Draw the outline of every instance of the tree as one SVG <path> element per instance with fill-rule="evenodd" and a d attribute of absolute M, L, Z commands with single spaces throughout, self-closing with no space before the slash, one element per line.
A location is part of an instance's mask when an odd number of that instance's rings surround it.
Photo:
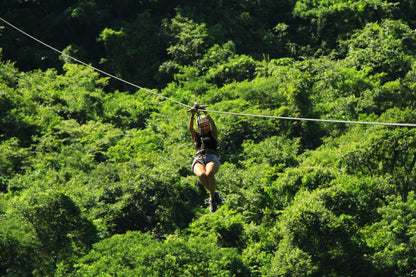
<path fill-rule="evenodd" d="M 160 68 L 162 72 L 169 74 L 177 73 L 183 66 L 194 65 L 195 61 L 201 58 L 205 52 L 207 47 L 206 41 L 208 37 L 206 26 L 205 24 L 199 24 L 179 13 L 169 22 L 164 22 L 165 33 L 171 38 L 167 50 L 171 60 L 162 64 Z"/>
<path fill-rule="evenodd" d="M 369 23 L 364 27 L 362 31 L 356 32 L 350 39 L 344 40 L 341 44 L 348 49 L 346 60 L 348 65 L 352 65 L 360 69 L 369 69 L 372 74 L 383 73 L 383 82 L 389 81 L 404 77 L 411 68 L 412 55 L 416 40 L 416 35 L 412 29 L 406 24 L 400 21 L 389 20 L 385 20 L 380 23 Z"/>
<path fill-rule="evenodd" d="M 279 221 L 282 239 L 271 267 L 272 272 L 278 276 L 292 276 L 292 274 L 304 274 L 307 276 L 367 276 L 371 271 L 371 267 L 366 260 L 364 255 L 365 251 L 361 246 L 360 238 L 357 235 L 352 216 L 348 215 L 348 211 L 343 211 L 341 215 L 337 215 L 332 211 L 333 207 L 330 203 L 323 201 L 330 190 L 323 189 L 312 192 L 302 192 L 298 193 L 292 205 L 285 209 Z"/>
<path fill-rule="evenodd" d="M 97 40 L 103 44 L 106 51 L 106 55 L 101 61 L 106 71 L 110 72 L 114 75 L 129 81 L 143 86 L 159 88 L 166 84 L 164 79 L 162 83 L 159 83 L 157 73 L 159 66 L 166 57 L 165 50 L 167 44 L 160 32 L 158 23 L 148 10 L 138 14 L 135 21 L 130 23 L 124 22 L 119 29 L 105 28 L 101 32 Z M 123 88 L 132 92 L 131 86 L 124 86 L 119 84 L 111 83 L 112 87 L 119 88 Z"/>
<path fill-rule="evenodd" d="M 343 160 L 345 167 L 349 172 L 363 176 L 382 177 L 390 180 L 394 185 L 394 191 L 406 200 L 408 193 L 412 190 L 415 176 L 413 174 L 416 161 L 414 133 L 413 129 L 408 130 L 404 129 L 397 129 L 395 130 L 383 130 L 378 132 L 374 132 L 366 142 L 357 145 L 357 149 L 345 153 Z"/>
<path fill-rule="evenodd" d="M 29 236 L 36 240 L 29 249 L 30 260 L 34 276 L 43 276 L 53 274 L 58 264 L 61 263 L 66 264 L 65 268 L 69 268 L 72 263 L 79 257 L 87 253 L 91 245 L 98 240 L 97 233 L 94 225 L 83 217 L 80 210 L 68 196 L 58 192 L 43 192 L 33 193 L 33 190 L 27 190 L 6 213 L 10 219 L 21 218 L 25 221 L 19 223 L 26 228 L 26 234 L 18 242 L 24 244 L 16 250 L 21 251 L 25 250 L 24 242 Z M 19 269 L 9 267 L 8 271 L 18 273 Z M 19 258 L 22 253 L 16 253 Z"/>
<path fill-rule="evenodd" d="M 173 276 L 193 276 L 202 274 L 205 276 L 250 276 L 247 268 L 242 264 L 240 256 L 235 249 L 229 248 L 221 248 L 219 252 L 218 246 L 212 244 L 209 237 L 194 239 L 186 239 L 175 236 L 170 236 L 164 241 L 160 242 L 154 239 L 148 234 L 142 234 L 138 232 L 129 232 L 123 235 L 116 235 L 111 238 L 102 241 L 94 246 L 94 250 L 80 260 L 75 269 L 73 276 L 95 276 L 103 274 L 107 275 L 115 275 L 156 276 L 164 275 Z"/>
<path fill-rule="evenodd" d="M 381 219 L 362 230 L 368 246 L 372 248 L 374 252 L 372 256 L 372 261 L 377 270 L 378 276 L 412 276 L 416 265 L 416 255 L 415 251 L 416 235 L 415 215 L 416 201 L 415 193 L 413 191 L 409 193 L 407 200 L 403 200 L 400 196 L 389 196 L 387 205 L 378 209 Z"/>
<path fill-rule="evenodd" d="M 366 23 L 376 21 L 380 18 L 391 18 L 394 4 L 383 0 L 363 1 L 355 1 L 352 3 L 348 1 L 335 1 L 331 0 L 317 1 L 302 0 L 296 2 L 293 12 L 294 17 L 303 20 L 298 29 L 302 34 L 307 35 L 301 41 L 301 45 L 308 45 L 313 51 L 319 49 L 324 52 L 330 51 L 336 47 L 337 41 L 348 37 L 354 30 L 364 26 Z"/>

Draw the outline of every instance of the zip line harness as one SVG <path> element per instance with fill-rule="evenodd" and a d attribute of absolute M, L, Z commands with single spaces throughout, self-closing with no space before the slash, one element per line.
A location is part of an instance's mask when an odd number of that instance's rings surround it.
<path fill-rule="evenodd" d="M 207 105 L 201 105 L 201 106 L 196 102 L 194 102 L 194 106 L 192 107 L 196 108 L 197 120 L 197 127 L 200 123 L 201 115 L 200 110 L 205 111 L 205 108 L 209 106 Z M 192 110 L 190 109 L 186 112 L 190 112 Z"/>

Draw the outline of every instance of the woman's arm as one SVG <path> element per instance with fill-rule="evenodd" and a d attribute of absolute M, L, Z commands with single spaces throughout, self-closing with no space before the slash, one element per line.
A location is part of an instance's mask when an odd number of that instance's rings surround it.
<path fill-rule="evenodd" d="M 196 133 L 194 127 L 194 120 L 195 110 L 192 110 L 191 108 L 191 115 L 189 123 L 189 128 L 193 141 L 195 141 Z"/>
<path fill-rule="evenodd" d="M 207 112 L 205 112 L 205 114 L 209 121 L 211 126 L 211 131 L 215 138 L 217 139 L 218 135 L 218 131 L 214 121 L 213 120 Z"/>

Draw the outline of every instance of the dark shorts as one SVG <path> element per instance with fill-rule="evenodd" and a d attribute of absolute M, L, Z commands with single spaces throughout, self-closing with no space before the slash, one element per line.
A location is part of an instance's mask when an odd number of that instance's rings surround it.
<path fill-rule="evenodd" d="M 199 163 L 205 166 L 210 162 L 213 162 L 217 164 L 218 168 L 220 167 L 220 163 L 216 155 L 215 154 L 211 154 L 205 153 L 206 154 L 199 153 L 194 156 L 193 164 L 192 162 L 191 169 L 194 170 L 195 163 Z"/>

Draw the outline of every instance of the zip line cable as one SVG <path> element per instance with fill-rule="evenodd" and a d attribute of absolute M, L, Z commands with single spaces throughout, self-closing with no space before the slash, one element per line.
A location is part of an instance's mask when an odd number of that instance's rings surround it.
<path fill-rule="evenodd" d="M 351 124 L 374 125 L 396 126 L 399 127 L 416 127 L 416 124 L 406 123 L 399 123 L 377 122 L 357 121 L 339 120 L 323 119 L 309 118 L 287 117 L 278 116 L 262 115 L 250 114 L 242 113 L 226 112 L 209 110 L 205 110 L 205 111 L 213 113 L 227 114 L 234 115 L 252 117 L 270 118 L 277 119 L 287 120 L 298 121 L 310 121 L 317 122 L 338 123 Z"/>
<path fill-rule="evenodd" d="M 416 124 L 408 123 L 398 123 L 378 122 L 356 121 L 340 120 L 322 119 L 310 118 L 290 117 L 263 115 L 243 113 L 231 112 L 219 111 L 211 110 L 201 109 L 199 110 L 213 113 L 224 114 L 249 117 L 268 118 L 285 120 L 300 121 L 324 122 L 331 123 L 356 124 L 373 125 L 395 126 L 397 127 L 416 127 Z M 106 72 L 69 55 L 59 50 L 36 38 L 0 17 L 0 20 L 9 26 L 28 37 L 58 53 L 98 72 L 109 77 L 117 80 L 124 83 L 136 88 L 142 90 L 159 97 L 177 104 L 189 108 L 193 107 L 170 98 L 157 93 L 153 91 L 140 86 L 125 80 L 114 75 Z"/>

